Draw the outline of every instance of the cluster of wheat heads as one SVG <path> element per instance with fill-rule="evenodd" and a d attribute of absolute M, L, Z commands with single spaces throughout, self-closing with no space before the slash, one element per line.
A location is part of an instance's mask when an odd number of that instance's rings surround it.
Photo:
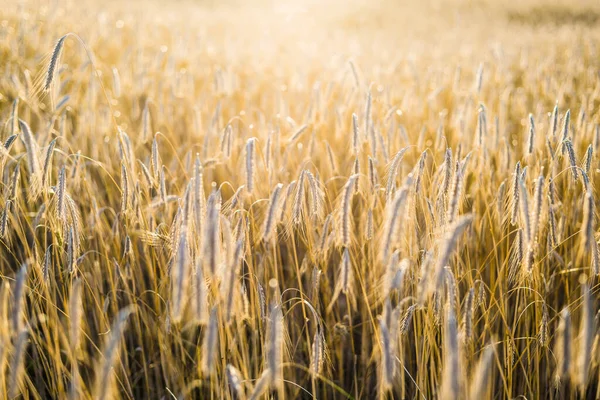
<path fill-rule="evenodd" d="M 170 54 L 167 47 L 137 49 L 133 32 L 121 32 L 117 38 L 103 37 L 104 49 L 52 28 L 54 47 L 42 38 L 46 27 L 3 21 L 0 117 L 2 121 L 0 221 L 0 391 L 5 397 L 142 398 L 515 398 L 599 397 L 600 349 L 598 314 L 599 269 L 596 210 L 600 141 L 600 77 L 594 64 L 600 55 L 594 42 L 578 35 L 580 49 L 570 52 L 569 41 L 554 40 L 554 51 L 496 55 L 495 62 L 444 65 L 442 57 L 431 68 L 400 59 L 390 70 L 367 70 L 347 58 L 299 75 L 289 70 L 257 73 L 247 64 L 198 69 Z M 49 53 L 40 74 L 34 69 L 44 53 Z M 112 39 L 127 43 L 126 51 L 110 44 Z M 275 75 L 288 84 L 277 86 L 268 81 Z"/>

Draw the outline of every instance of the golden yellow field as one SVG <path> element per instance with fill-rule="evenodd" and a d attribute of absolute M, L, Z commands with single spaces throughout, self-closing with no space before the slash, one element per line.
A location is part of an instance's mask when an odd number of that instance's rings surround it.
<path fill-rule="evenodd" d="M 595 0 L 449 0 L 147 1 L 3 0 L 0 13 L 0 398 L 143 399 L 600 399 L 600 258 L 597 229 L 600 169 L 600 3 Z"/>

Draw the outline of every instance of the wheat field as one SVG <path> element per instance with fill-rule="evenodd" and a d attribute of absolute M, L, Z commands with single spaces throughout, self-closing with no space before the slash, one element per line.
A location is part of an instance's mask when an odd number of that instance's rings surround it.
<path fill-rule="evenodd" d="M 600 180 L 600 5 L 597 1 L 405 0 L 192 1 L 62 1 L 14 0 L 0 6 L 0 398 L 143 399 L 600 399 L 600 260 L 597 209 Z"/>

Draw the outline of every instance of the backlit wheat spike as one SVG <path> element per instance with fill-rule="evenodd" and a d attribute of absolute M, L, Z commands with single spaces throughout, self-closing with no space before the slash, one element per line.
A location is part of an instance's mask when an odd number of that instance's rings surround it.
<path fill-rule="evenodd" d="M 470 342 L 473 337 L 473 324 L 474 302 L 474 288 L 471 288 L 469 291 L 465 301 L 464 307 L 463 318 L 463 338 L 466 343 Z"/>
<path fill-rule="evenodd" d="M 165 175 L 164 170 L 165 172 L 165 167 L 163 166 L 159 171 L 159 179 L 158 177 L 159 183 L 159 188 L 160 198 L 162 203 L 165 204 L 167 203 L 167 193 Z"/>
<path fill-rule="evenodd" d="M 324 341 L 323 336 L 318 329 L 314 336 L 311 351 L 311 360 L 310 369 L 313 376 L 320 374 L 323 368 L 325 352 L 324 347 Z"/>
<path fill-rule="evenodd" d="M 103 400 L 112 398 L 113 388 L 111 382 L 111 374 L 116 360 L 120 342 L 127 325 L 127 319 L 132 312 L 132 308 L 127 308 L 120 310 L 110 330 L 110 334 L 104 348 L 100 366 L 97 371 L 94 394 L 95 399 Z"/>
<path fill-rule="evenodd" d="M 597 242 L 594 240 L 592 244 L 592 273 L 595 277 L 600 275 L 600 250 L 599 250 Z"/>
<path fill-rule="evenodd" d="M 313 304 L 318 304 L 319 300 L 320 279 L 322 274 L 321 270 L 317 268 L 314 268 L 312 273 L 311 282 L 311 290 L 310 299 Z"/>
<path fill-rule="evenodd" d="M 2 238 L 6 238 L 10 212 L 13 202 L 12 200 L 7 200 L 4 208 L 2 211 L 2 215 L 0 221 L 0 237 Z"/>
<path fill-rule="evenodd" d="M 562 380 L 567 378 L 571 360 L 571 315 L 567 307 L 562 310 L 556 338 L 556 353 L 557 357 L 556 378 L 558 380 Z"/>
<path fill-rule="evenodd" d="M 202 366 L 201 364 L 202 373 L 206 376 L 211 375 L 215 370 L 215 359 L 218 350 L 217 347 L 219 336 L 219 324 L 217 310 L 215 306 L 211 311 L 207 329 L 204 333 L 204 338 L 202 348 Z"/>
<path fill-rule="evenodd" d="M 18 134 L 14 134 L 7 138 L 5 142 L 3 144 L 4 147 L 7 152 L 9 151 L 17 138 L 18 138 L 19 134 L 17 133 Z"/>
<path fill-rule="evenodd" d="M 279 387 L 282 383 L 282 370 L 283 323 L 283 316 L 281 306 L 272 304 L 269 319 L 269 325 L 267 351 L 267 364 L 268 368 L 271 373 L 271 387 Z"/>
<path fill-rule="evenodd" d="M 386 279 L 387 283 L 385 291 L 386 298 L 391 291 L 396 290 L 400 293 L 402 293 L 403 283 L 404 285 L 404 277 L 410 266 L 410 261 L 407 259 L 403 259 L 398 261 L 399 256 L 398 252 L 394 252 L 388 265 L 388 269 Z"/>
<path fill-rule="evenodd" d="M 16 277 L 16 283 L 13 296 L 14 300 L 14 303 L 12 315 L 12 324 L 13 334 L 18 335 L 23 329 L 23 316 L 25 303 L 26 291 L 27 269 L 27 265 L 25 264 L 21 266 Z"/>
<path fill-rule="evenodd" d="M 448 228 L 447 232 L 440 242 L 440 250 L 434 271 L 437 277 L 434 283 L 435 285 L 434 290 L 441 287 L 444 277 L 444 268 L 448 263 L 450 257 L 455 249 L 457 243 L 464 230 L 469 226 L 474 218 L 470 215 L 462 216 Z"/>
<path fill-rule="evenodd" d="M 455 219 L 458 214 L 459 210 L 460 202 L 462 194 L 463 180 L 463 176 L 462 169 L 459 162 L 457 160 L 455 167 L 454 178 L 450 193 L 448 200 L 448 209 L 446 219 L 446 224 L 451 224 Z"/>
<path fill-rule="evenodd" d="M 53 81 L 57 69 L 58 63 L 59 58 L 64 45 L 64 42 L 68 34 L 61 37 L 57 42 L 54 47 L 48 68 L 46 74 L 44 86 L 44 91 L 48 92 Z"/>
<path fill-rule="evenodd" d="M 309 127 L 306 124 L 299 127 L 290 138 L 288 141 L 291 144 L 295 142 L 306 130 Z"/>
<path fill-rule="evenodd" d="M 324 193 L 319 183 L 315 177 L 310 171 L 306 171 L 307 176 L 309 185 L 309 191 L 310 193 L 309 200 L 311 215 L 311 217 L 315 220 L 321 219 L 323 215 L 324 205 Z"/>
<path fill-rule="evenodd" d="M 40 171 L 37 144 L 29 126 L 25 121 L 19 119 L 19 124 L 22 134 L 23 142 L 26 148 L 29 171 L 32 176 L 36 176 Z"/>
<path fill-rule="evenodd" d="M 409 147 L 405 147 L 398 152 L 394 157 L 388 171 L 387 175 L 386 194 L 389 198 L 391 197 L 393 188 L 394 188 L 399 166 L 405 153 Z"/>
<path fill-rule="evenodd" d="M 520 190 L 520 194 L 521 214 L 522 218 L 521 219 L 525 236 L 526 243 L 529 244 L 533 240 L 532 235 L 532 225 L 529 205 L 528 194 L 527 190 L 523 181 L 522 180 L 519 182 Z"/>
<path fill-rule="evenodd" d="M 443 345 L 444 362 L 442 380 L 440 391 L 440 399 L 456 399 L 460 398 L 461 388 L 460 378 L 461 374 L 460 365 L 460 359 L 458 345 L 458 335 L 456 319 L 452 307 L 446 307 L 446 316 Z"/>
<path fill-rule="evenodd" d="M 121 150 L 122 156 L 122 162 L 126 162 L 126 163 L 131 170 L 134 170 L 134 159 L 135 161 L 134 149 L 130 139 L 127 133 L 123 130 L 119 130 L 119 145 Z"/>
<path fill-rule="evenodd" d="M 122 259 L 131 260 L 133 257 L 133 251 L 131 239 L 129 235 L 127 235 L 125 239 L 125 240 Z"/>
<path fill-rule="evenodd" d="M 477 144 L 479 148 L 483 147 L 485 138 L 487 137 L 487 124 L 486 109 L 484 105 L 480 104 L 478 112 L 478 129 Z"/>
<path fill-rule="evenodd" d="M 232 316 L 236 289 L 239 278 L 239 274 L 240 264 L 243 260 L 245 245 L 243 238 L 236 242 L 231 261 L 226 274 L 226 281 L 224 286 L 225 312 L 225 321 L 229 322 Z"/>
<path fill-rule="evenodd" d="M 260 282 L 257 282 L 257 289 L 259 306 L 260 316 L 263 321 L 266 319 L 266 298 L 264 289 Z"/>
<path fill-rule="evenodd" d="M 67 233 L 67 262 L 68 270 L 70 274 L 75 274 L 77 266 L 78 248 L 76 234 L 77 236 L 76 229 L 72 224 L 70 224 Z"/>
<path fill-rule="evenodd" d="M 296 184 L 296 192 L 294 198 L 292 214 L 292 219 L 294 224 L 297 225 L 301 223 L 303 212 L 304 198 L 306 169 L 301 172 L 299 179 Z"/>
<path fill-rule="evenodd" d="M 242 383 L 243 379 L 241 374 L 232 364 L 227 364 L 226 368 L 226 372 L 227 380 L 231 389 L 235 394 L 238 399 L 245 399 L 245 394 Z"/>
<path fill-rule="evenodd" d="M 478 288 L 476 296 L 475 305 L 476 308 L 480 308 L 485 311 L 487 299 L 486 298 L 487 296 L 486 291 L 486 287 L 485 283 L 481 280 L 476 280 L 475 284 Z"/>
<path fill-rule="evenodd" d="M 249 400 L 258 400 L 263 393 L 268 389 L 272 374 L 270 370 L 266 369 L 263 372 L 260 378 L 256 382 L 255 386 L 250 395 Z"/>
<path fill-rule="evenodd" d="M 246 159 L 245 163 L 246 167 L 246 188 L 249 193 L 252 193 L 254 189 L 254 184 L 256 164 L 255 155 L 255 148 L 256 138 L 249 138 L 246 144 Z"/>
<path fill-rule="evenodd" d="M 10 120 L 10 124 L 9 137 L 14 137 L 18 134 L 19 124 L 19 99 L 18 97 L 13 101 Z M 9 146 L 5 146 L 7 150 L 8 148 L 9 150 Z"/>
<path fill-rule="evenodd" d="M 145 143 L 152 134 L 151 132 L 152 128 L 151 123 L 151 118 L 150 114 L 148 101 L 146 101 L 142 114 L 141 137 L 142 141 Z"/>
<path fill-rule="evenodd" d="M 584 189 L 586 192 L 590 190 L 591 189 L 590 182 L 588 174 L 585 171 L 581 171 L 582 176 L 582 180 L 584 187 Z"/>
<path fill-rule="evenodd" d="M 514 173 L 512 187 L 511 218 L 511 224 L 516 226 L 517 222 L 519 209 L 519 201 L 520 183 L 521 167 L 520 162 L 517 162 Z"/>
<path fill-rule="evenodd" d="M 351 301 L 352 295 L 352 283 L 354 278 L 353 269 L 351 264 L 350 253 L 346 247 L 343 252 L 341 261 L 339 267 L 339 271 L 336 282 L 335 288 L 331 298 L 330 304 L 328 308 L 330 309 L 342 293 Z"/>
<path fill-rule="evenodd" d="M 483 81 L 484 65 L 483 63 L 480 63 L 476 73 L 475 86 L 477 94 L 481 93 L 482 85 Z"/>
<path fill-rule="evenodd" d="M 246 187 L 245 185 L 241 185 L 236 191 L 232 197 L 231 198 L 230 209 L 232 210 L 236 210 L 239 205 L 243 203 L 244 192 Z"/>
<path fill-rule="evenodd" d="M 329 162 L 332 173 L 334 173 L 337 171 L 337 167 L 334 154 L 333 155 L 333 151 L 329 143 L 326 141 L 325 143 Z"/>
<path fill-rule="evenodd" d="M 393 342 L 384 319 L 378 316 L 379 322 L 382 350 L 381 375 L 381 389 L 384 393 L 392 387 L 395 373 L 395 352 L 393 348 Z"/>
<path fill-rule="evenodd" d="M 68 219 L 75 233 L 74 238 L 77 252 L 79 251 L 80 245 L 80 239 L 82 235 L 82 223 L 79 211 L 79 207 L 68 193 L 65 194 L 67 209 L 67 213 Z"/>
<path fill-rule="evenodd" d="M 556 104 L 551 115 L 551 135 L 553 138 L 557 135 L 556 134 L 558 127 L 558 104 Z"/>
<path fill-rule="evenodd" d="M 79 369 L 77 359 L 77 352 L 79 348 L 81 324 L 82 318 L 82 284 L 80 279 L 77 279 L 72 286 L 71 295 L 69 299 L 69 335 L 72 367 L 71 368 L 71 372 L 72 376 L 71 381 L 70 392 L 71 398 L 77 398 L 79 391 Z"/>
<path fill-rule="evenodd" d="M 182 224 L 186 226 L 191 225 L 192 221 L 191 217 L 192 201 L 191 196 L 192 198 L 192 187 L 194 183 L 192 178 L 185 187 L 185 191 L 182 199 L 180 199 L 180 203 L 183 211 L 182 216 Z"/>
<path fill-rule="evenodd" d="M 49 170 L 52 163 L 52 159 L 56 142 L 57 139 L 53 139 L 50 143 L 46 152 L 46 153 L 43 170 L 42 175 L 42 179 L 41 184 L 43 190 L 46 186 L 48 175 Z"/>
<path fill-rule="evenodd" d="M 217 192 L 213 192 L 209 197 L 207 204 L 206 218 L 203 236 L 203 246 L 202 251 L 203 257 L 203 261 L 208 268 L 203 269 L 210 272 L 210 276 L 214 276 L 217 271 L 218 253 L 219 223 L 219 215 L 220 215 L 217 197 L 221 197 Z"/>
<path fill-rule="evenodd" d="M 452 150 L 448 147 L 445 152 L 444 165 L 443 163 L 444 173 L 444 178 L 443 182 L 441 186 L 441 190 L 440 192 L 445 199 L 447 199 L 452 180 L 452 174 L 454 165 L 452 161 Z"/>
<path fill-rule="evenodd" d="M 357 68 L 353 60 L 349 60 L 348 63 L 350 67 L 354 80 L 355 87 L 358 88 L 361 86 L 361 82 L 359 76 Z"/>
<path fill-rule="evenodd" d="M 392 203 L 388 206 L 386 213 L 386 219 L 381 247 L 381 260 L 386 261 L 390 255 L 393 247 L 397 241 L 398 233 L 400 229 L 408 196 L 408 184 L 403 185 L 405 186 L 397 192 Z M 413 180 L 409 177 L 409 181 Z"/>
<path fill-rule="evenodd" d="M 275 188 L 271 196 L 267 214 L 263 227 L 263 233 L 262 235 L 263 241 L 267 242 L 271 240 L 275 232 L 275 227 L 278 210 L 280 194 L 284 184 L 278 183 Z"/>
<path fill-rule="evenodd" d="M 121 80 L 120 75 L 117 68 L 113 67 L 111 69 L 113 80 L 113 93 L 115 98 L 117 98 L 121 97 L 122 92 L 121 87 Z"/>
<path fill-rule="evenodd" d="M 592 348 L 594 337 L 594 311 L 589 286 L 586 282 L 586 277 L 582 276 L 580 280 L 582 283 L 582 295 L 583 299 L 582 308 L 582 315 L 580 325 L 580 330 L 578 339 L 579 343 L 577 352 L 578 356 L 576 364 L 576 368 L 573 369 L 574 373 L 574 377 L 580 389 L 581 393 L 583 393 L 588 382 L 589 376 L 592 353 Z"/>
<path fill-rule="evenodd" d="M 375 166 L 375 162 L 369 155 L 368 160 L 368 173 L 371 191 L 375 191 L 378 184 L 378 180 L 377 173 Z"/>
<path fill-rule="evenodd" d="M 202 263 L 199 259 L 195 264 L 194 275 L 194 303 L 195 319 L 198 323 L 202 324 L 206 323 L 208 314 L 208 308 L 207 289 L 202 266 Z"/>
<path fill-rule="evenodd" d="M 16 338 L 13 360 L 11 364 L 8 391 L 8 396 L 11 398 L 15 398 L 20 394 L 19 386 L 22 385 L 23 376 L 25 365 L 24 361 L 27 344 L 28 344 L 29 332 L 25 329 L 15 334 Z"/>
<path fill-rule="evenodd" d="M 74 159 L 74 161 L 72 166 L 72 170 L 70 176 L 71 179 L 74 179 L 76 177 L 80 162 L 81 158 L 81 152 L 80 150 L 75 154 Z"/>
<path fill-rule="evenodd" d="M 360 140 L 358 124 L 358 119 L 357 115 L 353 113 L 352 116 L 352 125 L 353 129 L 352 144 L 354 155 L 356 158 L 359 154 Z"/>
<path fill-rule="evenodd" d="M 593 247 L 593 242 L 595 241 L 594 234 L 595 230 L 594 225 L 594 200 L 592 192 L 588 191 L 584 196 L 584 208 L 582 225 L 581 229 L 584 247 L 587 251 L 591 251 Z"/>
<path fill-rule="evenodd" d="M 454 308 L 458 299 L 458 291 L 456 283 L 456 278 L 450 267 L 446 266 L 444 269 L 443 273 L 445 277 L 446 285 L 446 301 L 450 306 Z"/>
<path fill-rule="evenodd" d="M 401 335 L 405 335 L 409 333 L 414 313 L 418 306 L 417 304 L 414 304 L 409 307 L 408 308 L 405 313 L 400 322 L 399 329 L 399 334 Z"/>
<path fill-rule="evenodd" d="M 531 230 L 532 228 L 531 237 L 533 242 L 537 244 L 539 229 L 540 231 L 540 221 L 543 205 L 544 176 L 540 175 L 536 181 L 536 186 L 533 198 L 533 208 L 531 211 Z"/>
<path fill-rule="evenodd" d="M 555 151 L 551 143 L 549 138 L 546 138 L 546 147 L 548 151 L 548 155 L 553 162 L 555 158 Z"/>
<path fill-rule="evenodd" d="M 372 97 L 370 89 L 367 93 L 367 97 L 365 105 L 365 111 L 364 113 L 365 123 L 363 135 L 366 137 L 366 136 L 370 135 L 371 129 L 371 115 Z M 371 149 L 373 153 L 374 155 L 375 153 L 375 149 Z"/>
<path fill-rule="evenodd" d="M 481 399 L 486 398 L 490 382 L 490 376 L 492 376 L 494 353 L 494 347 L 491 343 L 485 349 L 478 362 L 469 387 L 469 395 L 468 399 Z"/>
<path fill-rule="evenodd" d="M 50 275 L 50 271 L 52 267 L 52 249 L 51 245 L 46 248 L 43 264 L 42 267 L 42 273 L 43 279 L 47 286 L 48 283 L 49 285 Z"/>
<path fill-rule="evenodd" d="M 202 226 L 205 213 L 205 203 L 202 165 L 198 154 L 197 153 L 194 165 L 194 196 L 193 198 L 194 206 L 193 210 L 194 214 L 195 227 L 198 233 L 202 231 Z"/>
<path fill-rule="evenodd" d="M 570 109 L 566 111 L 563 123 L 562 133 L 564 134 L 562 136 L 562 140 L 563 144 L 569 137 L 570 127 Z"/>
<path fill-rule="evenodd" d="M 535 134 L 535 126 L 533 114 L 529 113 L 529 128 L 528 143 L 527 148 L 528 148 L 527 152 L 528 154 L 532 154 L 533 153 Z"/>
<path fill-rule="evenodd" d="M 591 144 L 587 147 L 585 159 L 584 162 L 584 170 L 587 175 L 590 175 L 591 167 L 593 159 L 593 148 Z"/>
<path fill-rule="evenodd" d="M 293 180 L 295 181 L 290 182 L 286 190 L 285 196 L 283 198 L 283 202 L 281 205 L 281 210 L 278 221 L 281 222 L 285 220 L 285 216 L 288 206 L 289 199 L 291 198 L 293 193 L 294 193 L 297 182 L 297 181 Z"/>
<path fill-rule="evenodd" d="M 155 136 L 152 143 L 151 158 L 151 166 L 155 182 L 158 182 L 160 178 L 160 169 L 161 167 L 159 157 L 157 137 L 155 134 Z"/>
<path fill-rule="evenodd" d="M 269 130 L 269 133 L 266 141 L 264 150 L 265 158 L 265 165 L 270 174 L 271 173 L 273 165 L 273 147 L 274 147 L 273 143 L 275 131 L 273 130 Z M 227 128 L 231 129 L 229 124 Z M 230 154 L 226 156 L 229 158 Z"/>
<path fill-rule="evenodd" d="M 222 137 L 221 148 L 222 153 L 224 154 L 226 158 L 231 157 L 232 145 L 232 141 L 233 129 L 229 123 L 225 129 Z M 271 152 L 270 139 L 267 142 L 267 149 L 266 156 L 267 154 L 266 164 L 269 169 L 270 165 L 270 158 Z"/>
<path fill-rule="evenodd" d="M 175 262 L 171 269 L 171 281 L 172 289 L 171 306 L 172 318 L 174 322 L 178 322 L 182 319 L 187 294 L 187 290 L 189 279 L 188 273 L 189 269 L 189 261 L 187 237 L 187 226 L 182 226 L 176 255 Z"/>
<path fill-rule="evenodd" d="M 10 283 L 6 279 L 0 286 L 0 317 L 4 321 L 8 321 L 10 317 L 9 310 L 10 302 L 12 301 Z M 5 323 L 0 329 L 0 338 L 7 340 L 11 333 L 10 330 L 11 328 L 10 323 Z"/>
<path fill-rule="evenodd" d="M 584 126 L 586 117 L 585 106 L 582 105 L 580 109 L 579 115 L 578 118 L 577 129 L 581 131 Z"/>
<path fill-rule="evenodd" d="M 82 281 L 78 279 L 73 283 L 69 300 L 69 317 L 70 325 L 69 337 L 71 348 L 73 352 L 79 348 L 82 317 Z"/>
<path fill-rule="evenodd" d="M 20 174 L 20 165 L 17 163 L 13 172 L 12 179 L 11 177 L 10 191 L 8 197 L 8 199 L 12 201 L 16 201 L 18 193 Z"/>
<path fill-rule="evenodd" d="M 124 163 L 121 163 L 121 188 L 122 194 L 121 207 L 121 211 L 123 214 L 127 212 L 129 206 L 130 200 L 130 185 L 128 173 Z"/>
<path fill-rule="evenodd" d="M 427 156 L 427 151 L 424 151 L 419 158 L 415 183 L 415 193 L 419 193 L 421 188 L 422 177 L 425 165 L 425 163 Z"/>
<path fill-rule="evenodd" d="M 351 289 L 352 278 L 353 278 L 349 252 L 347 248 L 345 248 L 342 258 L 342 261 L 340 265 L 340 275 L 339 284 L 341 292 L 347 295 Z"/>
<path fill-rule="evenodd" d="M 331 213 L 326 218 L 322 228 L 321 234 L 319 242 L 319 253 L 323 254 L 324 253 L 326 249 L 327 239 L 329 236 L 329 227 L 333 218 Z"/>
<path fill-rule="evenodd" d="M 548 192 L 549 205 L 554 206 L 556 202 L 555 187 L 554 181 L 553 179 L 549 179 Z"/>
<path fill-rule="evenodd" d="M 504 209 L 506 190 L 506 181 L 503 181 L 498 189 L 497 193 L 497 211 L 499 216 L 501 220 L 503 219 Z"/>
<path fill-rule="evenodd" d="M 549 321 L 548 308 L 546 304 L 547 303 L 543 303 L 542 308 L 542 318 L 540 324 L 538 338 L 539 342 L 542 347 L 546 347 L 548 345 L 549 337 L 548 325 Z"/>
<path fill-rule="evenodd" d="M 342 245 L 346 247 L 350 246 L 352 238 L 352 223 L 351 219 L 352 217 L 351 213 L 353 190 L 355 183 L 358 179 L 358 175 L 352 175 L 348 180 L 345 185 L 343 190 L 341 206 L 341 241 Z"/>
<path fill-rule="evenodd" d="M 574 181 L 578 181 L 578 170 L 576 158 L 572 143 L 571 141 L 567 139 L 563 143 L 566 149 L 569 159 L 570 167 L 573 177 Z"/>
<path fill-rule="evenodd" d="M 360 185 L 360 179 L 359 181 L 360 173 L 360 162 L 358 157 L 356 157 L 354 161 L 353 168 L 353 175 L 357 175 L 358 177 L 354 185 L 354 193 L 357 194 L 359 193 Z"/>
<path fill-rule="evenodd" d="M 373 214 L 373 209 L 369 209 L 367 213 L 367 220 L 365 230 L 365 236 L 366 240 L 372 240 L 374 235 Z"/>

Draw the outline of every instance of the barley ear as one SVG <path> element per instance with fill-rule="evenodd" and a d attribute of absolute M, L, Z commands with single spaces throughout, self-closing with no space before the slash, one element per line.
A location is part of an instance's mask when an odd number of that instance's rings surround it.
<path fill-rule="evenodd" d="M 54 47 L 48 68 L 46 74 L 44 86 L 44 91 L 48 92 L 53 81 L 57 68 L 58 64 L 58 60 L 60 56 L 65 40 L 68 34 L 61 37 L 57 42 Z"/>

